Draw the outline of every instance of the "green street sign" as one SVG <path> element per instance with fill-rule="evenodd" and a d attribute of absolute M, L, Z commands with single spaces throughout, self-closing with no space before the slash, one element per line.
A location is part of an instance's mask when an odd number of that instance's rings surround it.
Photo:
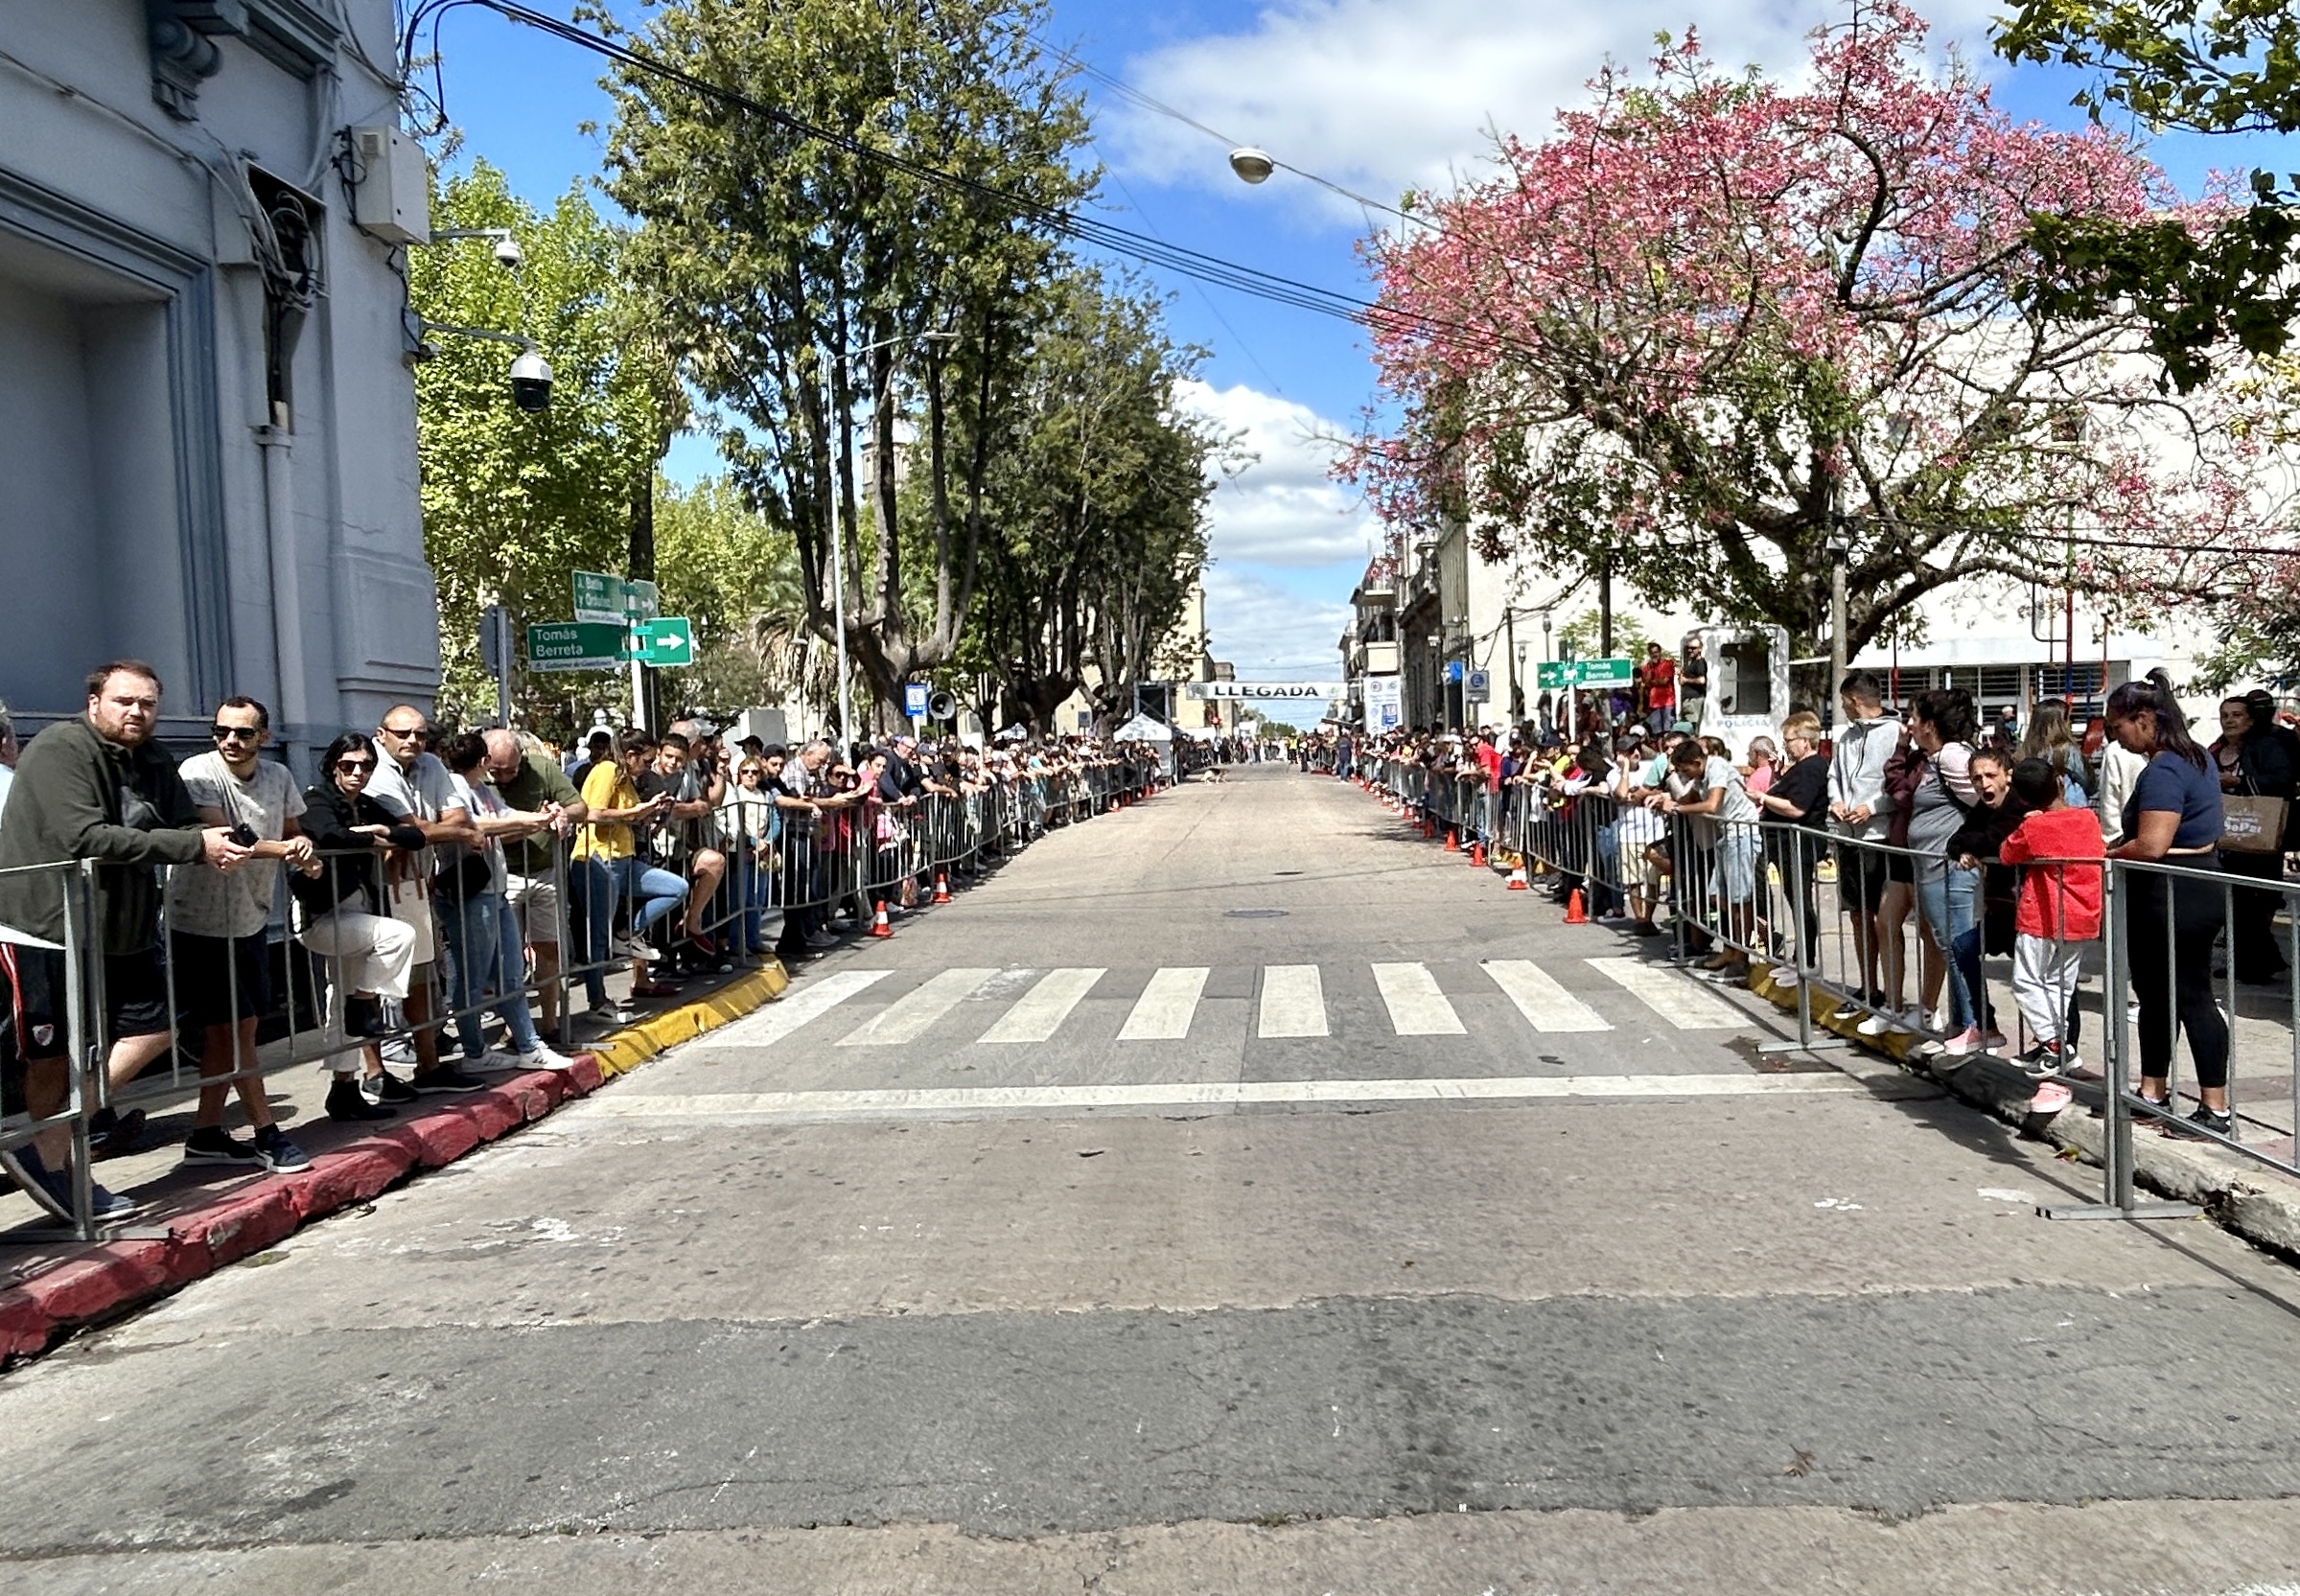
<path fill-rule="evenodd" d="M 621 623 L 626 617 L 624 603 L 624 585 L 621 579 L 601 573 L 578 570 L 572 573 L 572 613 L 577 621 L 611 623 Z"/>
<path fill-rule="evenodd" d="M 565 672 L 616 669 L 625 661 L 627 630 L 624 624 L 586 621 L 531 625 L 526 629 L 528 667 L 537 672 Z"/>
<path fill-rule="evenodd" d="M 649 581 L 629 581 L 603 573 L 578 570 L 571 573 L 573 616 L 578 621 L 612 623 L 652 619 L 660 613 L 658 585 Z"/>
<path fill-rule="evenodd" d="M 664 617 L 643 621 L 631 628 L 638 659 L 648 665 L 676 667 L 689 665 L 693 662 L 694 649 L 690 620 L 685 617 Z"/>
<path fill-rule="evenodd" d="M 1633 681 L 1634 661 L 1624 657 L 1583 660 L 1545 661 L 1539 664 L 1537 671 L 1537 686 L 1543 689 L 1556 689 L 1571 686 L 1626 684 Z"/>

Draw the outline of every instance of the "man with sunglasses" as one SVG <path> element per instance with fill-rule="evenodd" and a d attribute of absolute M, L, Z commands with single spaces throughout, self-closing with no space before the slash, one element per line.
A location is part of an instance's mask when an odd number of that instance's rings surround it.
<path fill-rule="evenodd" d="M 199 1066 L 202 1076 L 220 1078 L 202 1089 L 183 1161 L 290 1172 L 308 1168 L 311 1159 L 274 1124 L 262 1075 L 246 1072 L 255 1064 L 257 1023 L 271 1006 L 267 928 L 277 892 L 279 861 L 314 874 L 317 855 L 298 824 L 306 802 L 285 765 L 259 757 L 270 735 L 267 706 L 252 698 L 232 697 L 219 705 L 210 732 L 215 750 L 195 755 L 180 767 L 185 786 L 207 823 L 232 828 L 252 858 L 230 875 L 204 869 L 177 869 L 170 877 L 168 898 L 169 951 L 177 1000 L 185 1019 L 203 1028 Z M 255 1132 L 252 1142 L 234 1139 L 221 1125 L 229 1076 Z"/>
<path fill-rule="evenodd" d="M 375 739 L 379 756 L 366 795 L 398 819 L 420 829 L 429 844 L 478 843 L 479 838 L 444 762 L 425 749 L 430 733 L 428 715 L 415 705 L 395 705 L 381 719 Z M 476 1091 L 483 1083 L 454 1066 L 439 1063 L 437 1031 L 431 1022 L 431 992 L 443 985 L 437 961 L 437 932 L 430 899 L 431 880 L 438 867 L 437 847 L 430 845 L 402 864 L 398 878 L 386 884 L 388 914 L 417 931 L 416 961 L 404 1009 L 411 1028 L 416 1065 L 408 1083 L 420 1094 Z"/>
<path fill-rule="evenodd" d="M 33 867 L 81 860 L 98 861 L 95 924 L 74 926 L 74 934 L 102 949 L 103 1031 L 113 1040 L 105 1069 L 114 1087 L 124 1085 L 169 1050 L 173 1033 L 159 947 L 159 896 L 153 866 L 206 866 L 229 873 L 252 856 L 226 827 L 205 824 L 170 754 L 152 743 L 163 690 L 155 669 L 140 660 L 121 659 L 100 666 L 88 676 L 85 715 L 50 726 L 26 746 L 0 821 L 0 970 L 6 973 L 26 1068 L 26 1105 L 35 1117 L 56 1116 L 68 1101 L 70 1032 L 63 870 Z M 69 1129 L 58 1124 L 17 1152 L 18 1163 L 55 1199 L 69 1207 Z M 108 1221 L 127 1217 L 141 1205 L 92 1184 L 95 1217 Z"/>

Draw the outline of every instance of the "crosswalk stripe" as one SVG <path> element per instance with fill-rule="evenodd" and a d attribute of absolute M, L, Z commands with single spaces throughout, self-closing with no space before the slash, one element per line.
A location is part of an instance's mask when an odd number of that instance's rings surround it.
<path fill-rule="evenodd" d="M 1105 971 L 1103 967 L 1053 969 L 1038 981 L 979 1040 L 986 1043 L 1035 1043 L 1051 1039 L 1078 1003 L 1085 997 Z"/>
<path fill-rule="evenodd" d="M 584 1099 L 569 1125 L 577 1130 L 595 1119 L 694 1119 L 717 1123 L 848 1116 L 884 1116 L 1336 1103 L 1530 1100 L 1573 1098 L 1655 1099 L 1852 1094 L 1867 1091 L 1862 1082 L 1834 1072 L 1765 1076 L 1735 1074 L 1400 1079 L 1322 1079 L 1090 1084 L 1056 1086 L 827 1090 L 698 1094 L 605 1093 Z"/>
<path fill-rule="evenodd" d="M 888 970 L 848 970 L 833 973 L 791 990 L 779 999 L 719 1029 L 711 1036 L 711 1046 L 765 1047 L 779 1041 L 814 1019 L 894 972 Z"/>
<path fill-rule="evenodd" d="M 1371 968 L 1397 1035 L 1465 1035 L 1464 1026 L 1425 964 L 1418 963 L 1374 963 Z"/>
<path fill-rule="evenodd" d="M 1672 1026 L 1682 1029 L 1739 1029 L 1748 1022 L 1739 1011 L 1700 988 L 1679 971 L 1632 958 L 1615 957 L 1586 960 L 1588 964 L 1627 990 Z"/>
<path fill-rule="evenodd" d="M 1536 1030 L 1546 1032 L 1575 1032 L 1611 1030 L 1611 1024 L 1570 993 L 1560 982 L 1530 960 L 1488 960 L 1482 967 Z"/>
<path fill-rule="evenodd" d="M 1000 973 L 994 968 L 953 968 L 940 972 L 840 1040 L 841 1047 L 895 1045 L 916 1041 L 936 1021 L 986 981 Z"/>
<path fill-rule="evenodd" d="M 1196 1006 L 1210 972 L 1210 967 L 1167 967 L 1156 970 L 1120 1030 L 1118 1040 L 1173 1040 L 1186 1038 Z"/>
<path fill-rule="evenodd" d="M 1264 1038 L 1326 1037 L 1329 1033 L 1319 966 L 1312 965 L 1264 966 L 1257 1033 Z"/>

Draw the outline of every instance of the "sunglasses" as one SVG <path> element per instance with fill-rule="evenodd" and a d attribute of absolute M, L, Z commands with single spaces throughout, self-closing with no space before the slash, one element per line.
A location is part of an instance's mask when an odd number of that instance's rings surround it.
<path fill-rule="evenodd" d="M 339 772 L 349 774 L 366 774 L 372 772 L 374 765 L 373 760 L 359 760 L 345 759 L 338 760 L 334 768 Z"/>
<path fill-rule="evenodd" d="M 428 737 L 428 729 L 423 728 L 409 729 L 398 729 L 383 727 L 379 729 L 385 735 L 404 740 L 423 740 Z"/>
<path fill-rule="evenodd" d="M 211 737 L 218 742 L 236 740 L 257 740 L 262 734 L 262 728 L 244 728 L 215 725 L 211 727 Z"/>

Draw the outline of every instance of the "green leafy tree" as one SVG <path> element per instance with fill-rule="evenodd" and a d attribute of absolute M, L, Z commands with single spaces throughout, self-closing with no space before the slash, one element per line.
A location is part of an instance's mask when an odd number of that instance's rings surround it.
<path fill-rule="evenodd" d="M 1040 294 L 1019 397 L 1025 419 L 996 456 L 987 494 L 992 534 L 985 543 L 968 654 L 1002 682 L 1001 724 L 1016 718 L 1046 728 L 1059 705 L 1083 686 L 1093 688 L 1099 716 L 1119 713 L 1124 687 L 1148 674 L 1151 652 L 1173 631 L 1207 558 L 1204 514 L 1215 470 L 1227 463 L 1232 447 L 1204 422 L 1176 408 L 1176 386 L 1196 371 L 1199 352 L 1177 347 L 1164 335 L 1160 302 L 1124 284 L 1114 289 L 1089 268 L 1072 268 Z"/>
<path fill-rule="evenodd" d="M 608 144 L 606 188 L 643 226 L 634 249 L 640 271 L 665 295 L 685 374 L 733 420 L 721 443 L 736 480 L 764 514 L 795 534 L 807 629 L 830 638 L 839 627 L 882 709 L 898 709 L 903 682 L 954 662 L 979 574 L 991 465 L 1016 420 L 1026 290 L 1049 275 L 1057 233 L 1049 218 L 1085 197 L 1092 181 L 1070 158 L 1086 132 L 1080 102 L 1033 42 L 1047 12 L 1034 0 L 671 0 L 631 37 L 654 58 L 805 123 L 804 127 L 651 74 L 627 70 L 609 82 L 617 112 Z M 866 409 L 875 457 L 893 459 L 898 412 L 919 414 L 917 509 L 899 506 L 894 472 L 882 473 L 867 518 L 860 506 L 858 412 Z M 834 515 L 847 528 L 846 615 L 833 615 L 830 555 Z M 879 151 L 956 178 L 943 182 L 857 150 Z"/>
<path fill-rule="evenodd" d="M 2129 301 L 2149 326 L 2150 348 L 2184 393 L 2203 382 L 2228 345 L 2258 356 L 2285 350 L 2300 301 L 2300 173 L 2283 176 L 2262 169 L 2251 173 L 2248 202 L 2204 216 L 2159 215 L 2144 220 L 2067 214 L 2040 214 L 2031 235 L 2042 266 L 2028 297 L 2046 315 L 2085 316 Z M 2098 119 L 2112 106 L 2151 127 L 2207 133 L 2291 133 L 2300 129 L 2300 14 L 2288 0 L 2025 0 L 2000 33 L 1995 47 L 2006 58 L 2096 69 L 2101 77 L 2076 100 Z"/>
<path fill-rule="evenodd" d="M 478 612 L 491 601 L 508 606 L 518 626 L 568 617 L 573 569 L 625 569 L 633 521 L 634 483 L 646 483 L 685 411 L 667 356 L 652 332 L 655 312 L 625 273 L 628 236 L 605 222 L 577 190 L 545 212 L 513 197 L 501 173 L 480 161 L 441 187 L 432 205 L 435 230 L 506 228 L 517 238 L 523 259 L 515 272 L 499 266 L 485 241 L 450 242 L 409 251 L 410 302 L 428 322 L 526 337 L 552 366 L 554 382 L 548 409 L 530 415 L 512 404 L 507 372 L 516 352 L 501 344 L 439 331 L 426 335 L 433 353 L 415 369 L 426 551 L 438 583 L 444 678 L 441 709 L 464 720 L 493 718 L 497 692 L 478 657 Z M 536 723 L 563 729 L 612 685 L 602 679 L 539 676 L 521 682 L 518 703 Z"/>
<path fill-rule="evenodd" d="M 656 577 L 664 613 L 690 616 L 695 636 L 695 664 L 663 673 L 665 701 L 724 716 L 750 706 L 778 702 L 808 686 L 803 662 L 777 645 L 803 607 L 792 533 L 751 509 L 739 488 L 725 477 L 710 477 L 685 489 L 659 478 L 655 493 Z"/>

